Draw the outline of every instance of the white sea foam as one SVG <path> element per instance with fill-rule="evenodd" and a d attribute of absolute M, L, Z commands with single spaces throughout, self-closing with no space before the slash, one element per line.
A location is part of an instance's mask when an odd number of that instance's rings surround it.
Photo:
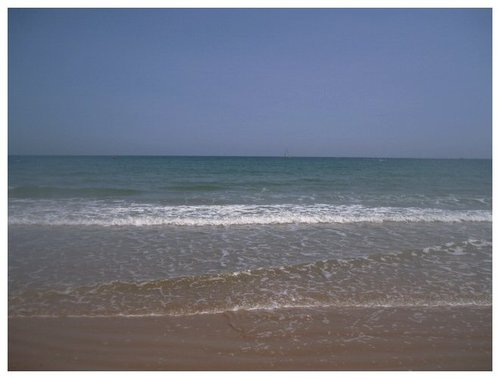
<path fill-rule="evenodd" d="M 228 312 L 237 312 L 244 311 L 248 312 L 261 311 L 291 310 L 298 309 L 314 309 L 319 310 L 329 308 L 340 310 L 353 309 L 407 309 L 415 308 L 421 310 L 436 308 L 485 308 L 493 306 L 491 301 L 433 301 L 431 302 L 399 303 L 375 303 L 355 304 L 347 303 L 339 304 L 333 303 L 319 304 L 315 303 L 311 304 L 307 303 L 291 304 L 267 304 L 242 307 L 237 306 L 224 308 L 218 308 L 207 310 L 170 312 L 166 311 L 162 313 L 158 312 L 140 313 L 142 312 L 130 313 L 120 312 L 104 314 L 63 314 L 67 318 L 93 318 L 97 319 L 108 318 L 130 318 L 180 317 L 206 315 L 226 314 Z M 22 319 L 33 318 L 59 318 L 62 316 L 56 313 L 48 314 L 9 314 L 7 318 L 12 319 L 20 318 Z"/>
<path fill-rule="evenodd" d="M 166 225 L 193 226 L 221 226 L 255 224 L 297 224 L 381 222 L 492 222 L 491 212 L 486 210 L 450 210 L 430 208 L 372 207 L 357 205 L 338 205 L 324 204 L 302 205 L 291 204 L 271 205 L 213 205 L 165 206 L 152 204 L 88 202 L 63 203 L 52 201 L 33 202 L 31 206 L 25 202 L 10 202 L 9 207 L 9 224 L 76 225 L 131 226 Z"/>

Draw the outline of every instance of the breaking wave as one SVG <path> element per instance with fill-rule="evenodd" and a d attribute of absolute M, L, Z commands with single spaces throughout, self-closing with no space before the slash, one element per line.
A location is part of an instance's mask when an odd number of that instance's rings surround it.
<path fill-rule="evenodd" d="M 19 200 L 9 202 L 9 224 L 77 225 L 128 226 L 168 225 L 191 226 L 212 226 L 284 224 L 354 223 L 368 222 L 372 223 L 391 222 L 492 222 L 491 210 L 449 210 L 432 208 L 398 207 L 369 207 L 358 205 L 338 205 L 324 204 L 302 205 L 289 204 L 273 205 L 213 205 L 165 206 L 153 204 L 91 202 L 80 202 L 42 201 L 32 202 Z"/>

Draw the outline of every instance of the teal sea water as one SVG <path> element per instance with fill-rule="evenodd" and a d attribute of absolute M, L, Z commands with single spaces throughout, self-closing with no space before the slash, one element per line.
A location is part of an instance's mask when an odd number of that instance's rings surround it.
<path fill-rule="evenodd" d="M 492 183 L 491 160 L 434 160 L 404 159 L 197 157 L 63 157 L 9 156 L 9 314 L 13 316 L 188 314 L 231 310 L 311 306 L 386 306 L 491 305 L 491 235 Z"/>

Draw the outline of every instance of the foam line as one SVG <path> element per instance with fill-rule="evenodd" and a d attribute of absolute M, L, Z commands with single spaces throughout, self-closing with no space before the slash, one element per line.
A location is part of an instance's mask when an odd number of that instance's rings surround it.
<path fill-rule="evenodd" d="M 302 205 L 287 204 L 277 205 L 217 205 L 195 206 L 165 206 L 150 204 L 134 204 L 87 202 L 89 203 L 64 203 L 48 201 L 35 203 L 31 206 L 13 204 L 9 208 L 9 224 L 14 225 L 40 224 L 45 225 L 81 225 L 126 226 L 172 225 L 187 226 L 219 226 L 242 225 L 342 223 L 352 223 L 369 222 L 373 223 L 394 222 L 492 222 L 491 210 L 449 210 L 432 208 L 368 207 L 357 205 L 338 205 L 324 204 Z"/>

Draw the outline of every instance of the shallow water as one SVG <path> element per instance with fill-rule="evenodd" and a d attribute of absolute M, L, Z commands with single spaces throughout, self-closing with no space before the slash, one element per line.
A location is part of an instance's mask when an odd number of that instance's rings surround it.
<path fill-rule="evenodd" d="M 83 157 L 9 157 L 9 312 L 10 316 L 105 315 L 181 315 L 224 312 L 228 310 L 273 309 L 319 306 L 367 307 L 491 305 L 491 160 L 341 159 L 323 158 Z"/>

